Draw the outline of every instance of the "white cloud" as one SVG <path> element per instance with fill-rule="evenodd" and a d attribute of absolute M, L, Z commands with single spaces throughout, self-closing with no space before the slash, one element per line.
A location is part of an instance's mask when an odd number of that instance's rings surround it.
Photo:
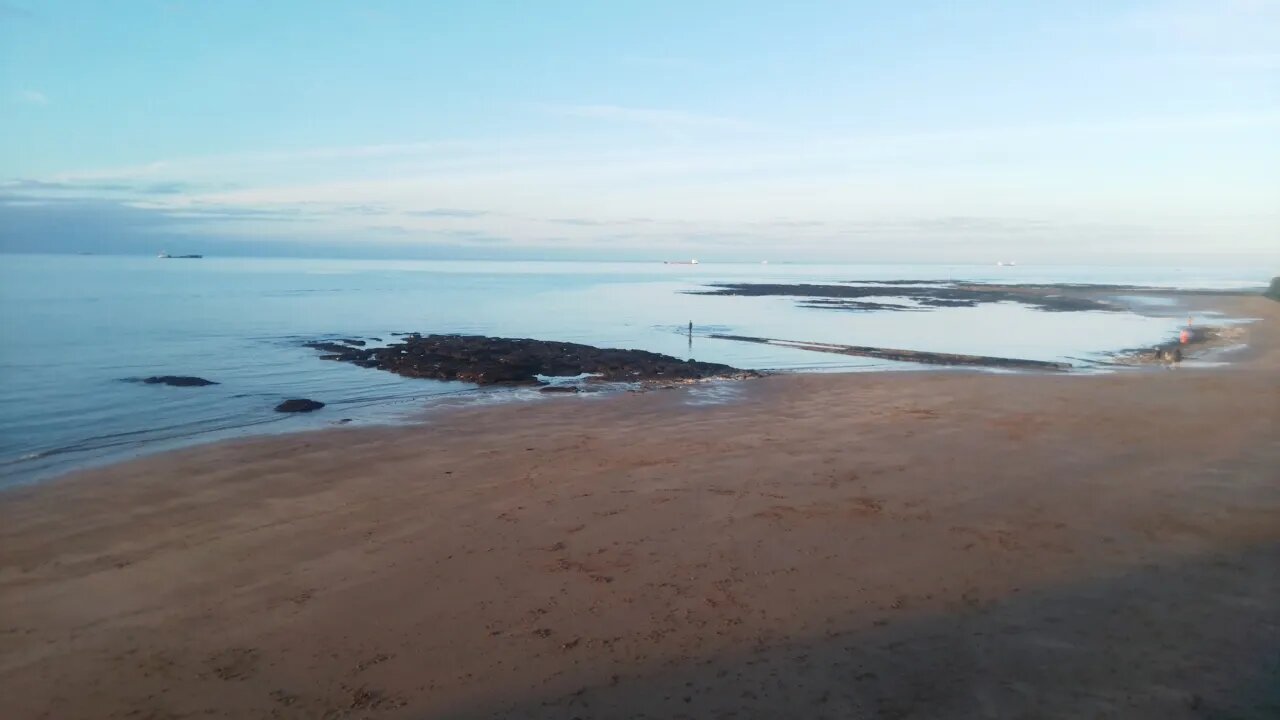
<path fill-rule="evenodd" d="M 688 142 L 618 143 L 611 137 L 458 142 L 422 142 L 324 147 L 285 152 L 265 152 L 166 160 L 131 167 L 62 173 L 38 180 L 53 183 L 87 183 L 107 181 L 183 182 L 224 191 L 213 193 L 221 200 L 241 202 L 307 200 L 370 202 L 385 198 L 415 202 L 414 207 L 474 207 L 473 197 L 450 197 L 485 193 L 501 198 L 539 197 L 551 185 L 582 192 L 583 197 L 638 187 L 657 196 L 665 191 L 657 182 L 683 183 L 722 180 L 725 188 L 761 182 L 793 181 L 827 183 L 834 177 L 875 176 L 886 178 L 978 167 L 996 171 L 1011 163 L 1050 162 L 1066 165 L 1078 159 L 1079 152 L 1128 153 L 1157 142 L 1169 144 L 1163 155 L 1192 152 L 1198 139 L 1212 139 L 1280 128 L 1280 110 L 1064 121 L 1060 123 L 964 128 L 920 132 L 837 135 L 822 137 L 738 137 L 719 135 Z M 616 116 L 611 106 L 595 106 L 589 113 Z M 687 113 L 664 113 L 658 117 L 688 120 Z M 431 189 L 436 195 L 422 196 L 423 189 Z"/>
<path fill-rule="evenodd" d="M 940 242 L 968 236 L 1013 243 L 1038 238 L 1067 248 L 1079 237 L 1104 237 L 1126 247 L 1205 226 L 1194 242 L 1228 241 L 1233 247 L 1255 247 L 1280 228 L 1271 208 L 1280 143 L 1280 111 L 1087 119 L 1057 123 L 961 128 L 921 132 L 813 136 L 711 132 L 698 137 L 618 143 L 617 133 L 480 141 L 356 145 L 167 160 L 122 169 L 72 173 L 36 180 L 54 194 L 58 183 L 85 189 L 117 183 L 166 191 L 133 195 L 132 206 L 160 213 L 213 213 L 243 225 L 202 223 L 206 231 L 259 233 L 273 237 L 358 236 L 372 226 L 392 228 L 407 242 L 429 242 L 433 237 L 504 238 L 523 246 L 553 241 L 559 246 L 657 247 L 679 242 L 774 246 L 781 243 L 838 249 L 850 242 Z M 662 122 L 707 127 L 705 115 L 609 106 L 571 106 L 578 117 L 624 122 Z"/>

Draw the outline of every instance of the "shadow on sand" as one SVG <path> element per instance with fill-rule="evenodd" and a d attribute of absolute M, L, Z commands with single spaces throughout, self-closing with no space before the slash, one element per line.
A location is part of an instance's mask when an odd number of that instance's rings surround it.
<path fill-rule="evenodd" d="M 1142 567 L 1122 576 L 1013 596 L 992 605 L 973 604 L 959 612 L 900 620 L 860 631 L 829 630 L 824 636 L 760 646 L 735 656 L 686 658 L 634 675 L 600 677 L 601 669 L 576 667 L 566 673 L 581 689 L 565 694 L 496 700 L 489 706 L 461 708 L 435 717 L 466 718 L 879 718 L 901 720 L 921 718 L 1112 718 L 1274 720 L 1280 717 L 1280 543 L 1176 564 Z"/>

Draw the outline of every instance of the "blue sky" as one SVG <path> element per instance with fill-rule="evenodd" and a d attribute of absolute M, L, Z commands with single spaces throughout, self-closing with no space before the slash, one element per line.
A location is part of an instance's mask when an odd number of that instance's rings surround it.
<path fill-rule="evenodd" d="M 699 257 L 731 259 L 1161 262 L 1185 258 L 1280 263 L 1280 0 L 1104 2 L 571 2 L 258 2 L 0 0 L 0 249 L 130 251 L 197 248 L 208 252 L 416 254 L 500 257 Z"/>

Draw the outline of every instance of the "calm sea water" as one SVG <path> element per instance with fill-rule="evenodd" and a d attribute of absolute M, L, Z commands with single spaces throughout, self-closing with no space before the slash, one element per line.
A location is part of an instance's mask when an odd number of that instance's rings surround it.
<path fill-rule="evenodd" d="M 664 265 L 657 263 L 461 262 L 205 258 L 198 260 L 164 260 L 148 257 L 0 255 L 0 485 L 37 479 L 78 467 L 223 437 L 318 427 L 349 419 L 357 424 L 403 421 L 432 403 L 527 398 L 532 394 L 481 390 L 465 384 L 410 379 L 319 359 L 303 340 L 344 337 L 382 337 L 405 331 L 468 333 L 576 341 L 602 346 L 629 347 L 758 369 L 853 370 L 911 366 L 684 335 L 688 322 L 698 330 L 790 339 L 1081 362 L 1120 348 L 1156 343 L 1176 332 L 1178 308 L 1146 303 L 1167 317 L 1133 313 L 1046 313 L 1011 304 L 902 313 L 860 313 L 801 308 L 790 298 L 703 297 L 685 293 L 709 283 L 728 281 L 791 282 L 922 279 L 1028 282 L 1091 282 L 1193 287 L 1261 286 L 1264 272 L 1240 269 L 834 265 Z M 202 388 L 175 388 L 120 381 L 157 374 L 198 375 L 221 384 Z M 306 396 L 329 404 L 323 411 L 304 417 L 273 413 L 277 401 Z"/>

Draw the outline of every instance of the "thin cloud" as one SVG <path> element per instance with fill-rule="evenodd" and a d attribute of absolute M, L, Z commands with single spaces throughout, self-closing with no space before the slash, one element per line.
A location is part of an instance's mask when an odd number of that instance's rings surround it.
<path fill-rule="evenodd" d="M 193 186 L 187 183 L 172 181 L 170 182 L 160 182 L 134 186 L 133 191 L 144 194 L 159 195 L 170 195 L 184 193 L 192 190 Z"/>
<path fill-rule="evenodd" d="M 27 9 L 5 2 L 0 2 L 0 18 L 11 19 L 19 19 L 26 20 L 34 17 L 34 13 Z"/>
<path fill-rule="evenodd" d="M 621 64 L 629 66 L 650 69 L 673 70 L 686 70 L 700 65 L 687 58 L 672 56 L 642 55 L 629 55 L 621 58 Z"/>
<path fill-rule="evenodd" d="M 642 125 L 665 130 L 714 129 L 729 130 L 751 130 L 756 128 L 755 124 L 735 118 L 676 110 L 630 107 L 615 105 L 602 104 L 598 105 L 551 105 L 544 108 L 547 112 L 562 116 L 601 120 L 607 120 Z"/>
<path fill-rule="evenodd" d="M 240 208 L 207 208 L 188 210 L 169 211 L 162 208 L 151 208 L 159 211 L 163 217 L 178 220 L 238 221 L 314 222 L 318 219 L 284 209 L 272 211 L 262 211 Z"/>
<path fill-rule="evenodd" d="M 44 106 L 49 104 L 49 99 L 44 93 L 36 90 L 25 89 L 18 92 L 16 98 L 18 102 L 29 105 L 38 106 Z"/>
<path fill-rule="evenodd" d="M 824 227 L 830 224 L 824 221 L 800 220 L 784 219 L 765 220 L 754 224 L 764 227 L 789 228 L 807 228 Z"/>
<path fill-rule="evenodd" d="M 607 221 L 583 218 L 550 218 L 546 221 L 553 223 L 569 225 L 590 227 L 616 224 Z"/>
<path fill-rule="evenodd" d="M 447 230 L 432 230 L 427 232 L 432 235 L 440 235 L 453 238 L 464 243 L 491 244 L 508 243 L 511 239 L 504 237 L 475 230 L 455 229 Z"/>
<path fill-rule="evenodd" d="M 363 229 L 367 231 L 383 234 L 401 236 L 408 236 L 411 232 L 408 228 L 397 225 L 366 225 Z"/>
<path fill-rule="evenodd" d="M 437 208 L 435 209 L 406 211 L 404 214 L 420 217 L 466 218 L 474 218 L 487 216 L 493 214 L 486 211 L 469 210 L 449 208 Z"/>
<path fill-rule="evenodd" d="M 370 216 L 378 216 L 391 214 L 391 210 L 383 206 L 368 204 L 348 204 L 350 205 L 339 206 L 333 209 L 343 213 Z"/>
<path fill-rule="evenodd" d="M 1224 54 L 1191 56 L 1183 59 L 1185 63 L 1214 70 L 1246 72 L 1266 72 L 1280 70 L 1280 53 L 1226 53 Z"/>
<path fill-rule="evenodd" d="M 432 161 L 460 157 L 466 158 L 478 153 L 495 152 L 507 149 L 507 144 L 499 141 L 478 142 L 472 141 L 437 141 L 331 146 L 325 146 L 283 151 L 247 151 L 208 156 L 192 156 L 158 160 L 137 165 L 63 173 L 57 176 L 56 180 L 79 181 L 125 178 L 138 179 L 173 174 L 194 175 L 192 174 L 241 171 L 245 169 L 286 168 L 313 163 L 321 164 L 332 161 L 368 161 L 419 158 Z"/>
<path fill-rule="evenodd" d="M 1214 2 L 1192 2 L 1188 0 L 1166 0 L 1139 9 L 1126 17 L 1127 24 L 1135 29 L 1180 42 L 1225 48 L 1237 51 L 1256 48 L 1263 51 L 1274 47 L 1280 40 L 1280 3 L 1275 0 L 1218 0 Z"/>
<path fill-rule="evenodd" d="M 155 182 L 137 182 L 126 180 L 105 180 L 83 182 L 33 179 L 17 179 L 0 183 L 0 190 L 24 192 L 57 193 L 123 193 L 139 195 L 175 195 L 196 190 L 201 187 L 194 184 L 177 181 Z"/>

